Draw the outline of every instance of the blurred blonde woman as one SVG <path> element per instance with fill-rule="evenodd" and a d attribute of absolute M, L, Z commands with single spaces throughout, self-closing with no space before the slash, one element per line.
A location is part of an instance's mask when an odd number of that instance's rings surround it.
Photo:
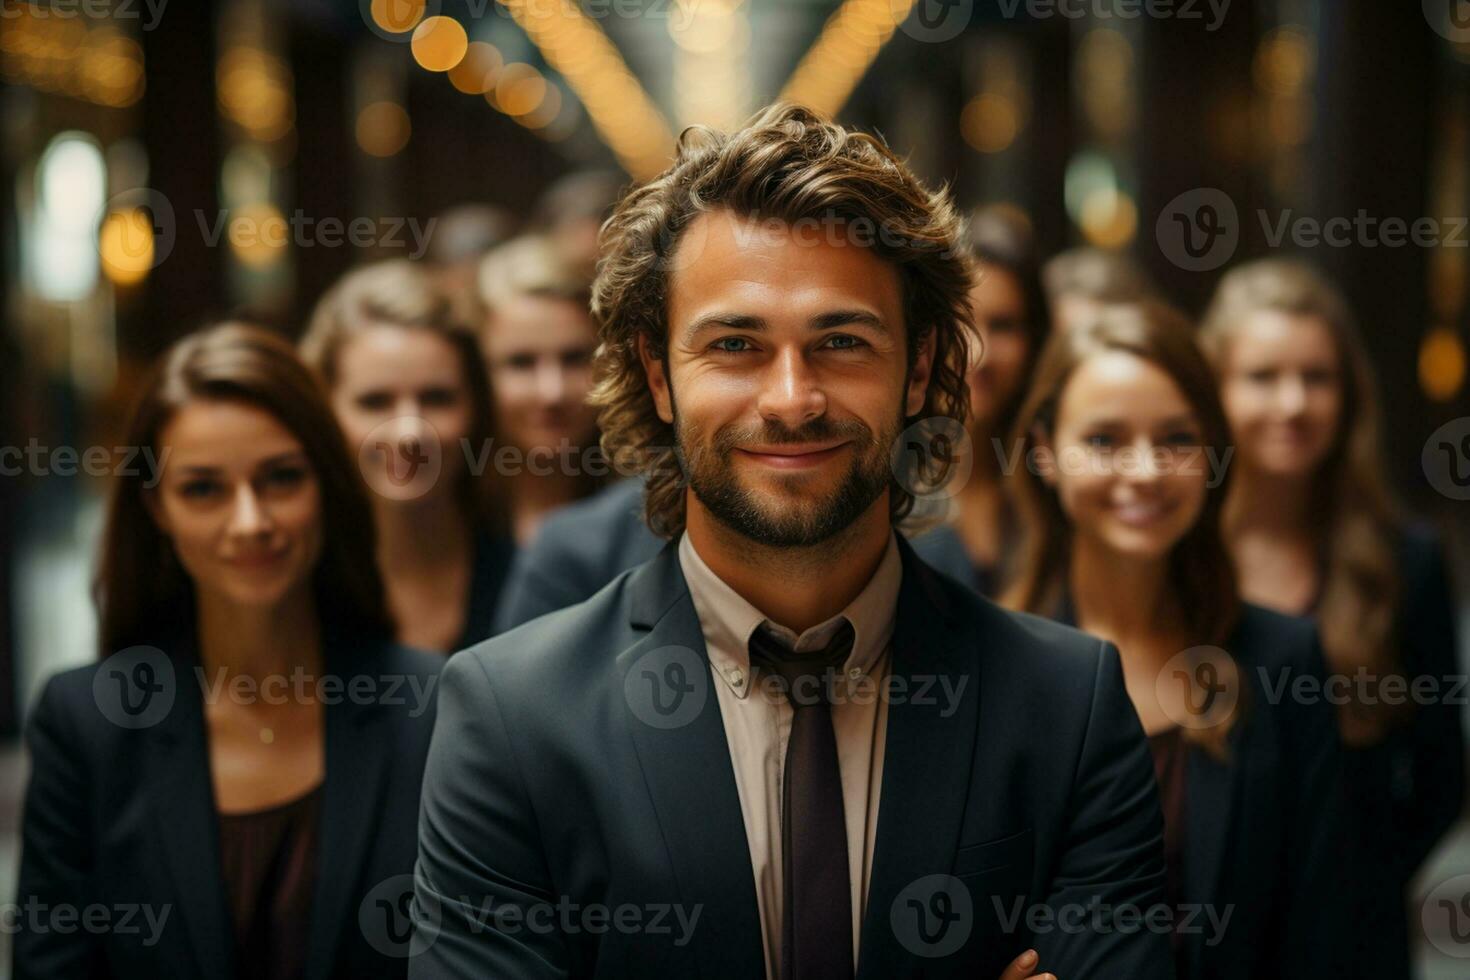
<path fill-rule="evenodd" d="M 1278 609 L 1317 617 L 1331 672 L 1340 676 L 1337 721 L 1346 744 L 1349 811 L 1356 828 L 1356 852 L 1349 861 L 1359 880 L 1355 929 L 1355 975 L 1380 979 L 1410 976 L 1406 886 L 1462 809 L 1464 741 L 1457 707 L 1444 701 L 1456 666 L 1455 614 L 1441 549 L 1432 533 L 1403 519 L 1384 479 L 1375 381 L 1346 301 L 1333 285 L 1306 264 L 1266 259 L 1240 267 L 1223 277 L 1206 316 L 1201 337 L 1221 380 L 1223 402 L 1236 440 L 1235 475 L 1224 524 L 1246 599 Z M 1420 700 L 1396 696 L 1392 684 L 1415 690 L 1421 678 L 1433 678 L 1438 695 Z"/>
<path fill-rule="evenodd" d="M 427 269 L 404 259 L 368 264 L 348 274 L 320 300 L 301 344 L 302 355 L 325 379 L 333 407 L 370 488 L 378 540 L 377 556 L 401 643 L 421 649 L 449 653 L 487 638 L 514 548 L 493 457 L 491 397 L 475 332 L 454 317 L 449 298 L 438 288 Z"/>
<path fill-rule="evenodd" d="M 589 307 L 591 282 L 546 237 L 524 236 L 495 249 L 484 260 L 479 273 L 479 294 L 483 309 L 481 337 L 491 381 L 499 430 L 515 462 L 505 469 L 511 527 L 517 544 L 527 544 L 547 515 L 559 507 L 589 495 L 605 483 L 609 470 L 598 448 L 596 413 L 586 402 L 592 383 L 592 355 L 598 340 Z"/>

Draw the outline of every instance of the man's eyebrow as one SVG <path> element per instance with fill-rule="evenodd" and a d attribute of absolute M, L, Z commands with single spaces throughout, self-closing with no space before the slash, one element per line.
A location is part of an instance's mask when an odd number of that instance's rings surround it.
<path fill-rule="evenodd" d="M 702 316 L 691 322 L 684 330 L 685 339 L 691 339 L 706 329 L 723 328 L 761 332 L 767 328 L 767 322 L 761 317 L 745 314 L 716 312 Z M 813 316 L 807 325 L 814 330 L 825 330 L 853 324 L 869 326 L 885 334 L 889 332 L 883 320 L 871 312 L 855 309 L 830 311 Z"/>

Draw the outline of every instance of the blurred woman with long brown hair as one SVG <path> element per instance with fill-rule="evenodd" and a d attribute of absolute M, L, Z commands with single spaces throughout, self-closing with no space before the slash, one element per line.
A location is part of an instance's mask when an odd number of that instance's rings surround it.
<path fill-rule="evenodd" d="M 492 401 L 477 338 L 471 326 L 459 321 L 450 298 L 438 286 L 428 269 L 402 259 L 373 263 L 350 272 L 320 299 L 300 346 L 304 359 L 326 379 L 332 406 L 368 483 L 377 535 L 377 559 L 401 642 L 420 649 L 450 653 L 489 637 L 513 548 L 502 482 L 496 473 Z"/>
<path fill-rule="evenodd" d="M 966 229 L 966 242 L 975 261 L 975 281 L 970 291 L 970 304 L 979 341 L 974 347 L 978 361 L 969 371 L 970 415 L 966 425 L 973 460 L 969 472 L 952 499 L 953 517 L 949 523 L 965 555 L 955 566 L 974 570 L 969 583 L 984 595 L 995 595 L 1003 584 L 1015 547 L 1015 520 L 1003 480 L 1013 459 L 1006 441 L 1024 397 L 1035 360 L 1050 330 L 1050 317 L 1029 227 L 1021 214 L 1009 208 L 988 207 L 973 214 Z"/>
<path fill-rule="evenodd" d="M 414 864 L 418 799 L 434 713 L 433 689 L 442 660 L 395 646 L 373 557 L 373 531 L 359 476 L 315 379 L 285 340 L 259 328 L 231 322 L 187 337 L 167 352 L 131 417 L 125 444 L 150 449 L 163 464 L 159 480 L 122 469 L 114 484 L 98 576 L 101 660 L 50 679 L 30 721 L 31 777 L 25 803 L 18 901 L 40 916 L 21 916 L 14 944 L 15 977 L 41 980 L 151 978 L 403 977 L 407 960 L 403 923 L 359 918 L 363 903 L 402 901 Z M 93 928 L 90 918 L 94 909 L 133 910 L 132 924 Z M 47 909 L 89 915 L 87 929 L 56 929 Z"/>
<path fill-rule="evenodd" d="M 1288 612 L 1316 616 L 1331 673 L 1339 677 L 1337 722 L 1346 745 L 1347 806 L 1356 846 L 1350 862 L 1358 881 L 1353 974 L 1378 980 L 1410 976 L 1405 888 L 1460 812 L 1464 789 L 1464 749 L 1458 706 L 1446 702 L 1456 667 L 1455 615 L 1441 550 L 1432 532 L 1405 521 L 1386 486 L 1374 379 L 1346 301 L 1333 285 L 1306 264 L 1268 259 L 1239 267 L 1223 277 L 1204 322 L 1201 340 L 1215 364 L 1237 448 L 1235 482 L 1225 512 L 1225 530 L 1247 599 Z M 1433 690 L 1438 694 L 1422 699 L 1393 694 L 1396 683 L 1405 691 Z"/>
<path fill-rule="evenodd" d="M 1152 747 L 1163 806 L 1170 901 L 1181 915 L 1191 908 L 1222 917 L 1216 927 L 1175 931 L 1175 953 L 1180 978 L 1254 978 L 1266 976 L 1328 976 L 1340 925 L 1335 824 L 1340 763 L 1330 711 L 1324 703 L 1298 703 L 1266 683 L 1282 676 L 1320 680 L 1324 671 L 1312 624 L 1241 602 L 1219 528 L 1230 436 L 1211 373 L 1186 319 L 1158 303 L 1106 307 L 1048 342 L 1014 432 L 1026 460 L 1014 481 L 1024 531 L 1018 574 L 1007 598 L 1012 605 L 1065 620 L 1118 646 L 1127 688 Z"/>

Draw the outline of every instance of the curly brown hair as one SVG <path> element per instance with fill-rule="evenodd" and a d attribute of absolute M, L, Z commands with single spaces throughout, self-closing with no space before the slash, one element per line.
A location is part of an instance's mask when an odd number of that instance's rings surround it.
<path fill-rule="evenodd" d="M 591 403 L 599 408 L 603 448 L 621 471 L 645 473 L 645 519 L 653 532 L 669 538 L 681 532 L 685 523 L 684 477 L 676 456 L 674 427 L 659 418 L 639 354 L 639 337 L 645 337 L 652 356 L 667 360 L 667 286 L 680 236 L 699 215 L 723 210 L 758 221 L 839 220 L 854 244 L 869 247 L 898 270 L 902 287 L 909 365 L 927 344 L 932 350 L 931 377 L 923 409 L 907 422 L 946 416 L 964 425 L 968 411 L 967 369 L 972 328 L 968 299 L 973 263 L 960 242 L 961 223 L 946 189 L 928 190 L 879 137 L 848 130 L 796 105 L 778 103 L 764 109 L 733 134 L 695 125 L 681 134 L 673 164 L 656 178 L 626 193 L 602 227 L 592 306 L 600 333 Z M 959 449 L 947 440 L 933 437 L 922 454 L 904 457 L 911 470 L 890 481 L 890 510 L 895 524 L 908 515 L 915 501 L 910 488 L 938 487 L 945 481 Z"/>

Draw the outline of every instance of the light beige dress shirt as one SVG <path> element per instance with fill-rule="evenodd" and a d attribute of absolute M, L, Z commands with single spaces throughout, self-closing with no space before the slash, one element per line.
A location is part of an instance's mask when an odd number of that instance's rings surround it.
<path fill-rule="evenodd" d="M 773 622 L 720 579 L 700 557 L 686 533 L 679 542 L 679 559 L 704 636 L 739 796 L 755 882 L 768 979 L 779 980 L 782 947 L 783 907 L 781 798 L 785 757 L 794 709 L 760 672 L 752 678 L 747 641 L 756 628 L 766 624 L 782 642 L 800 653 L 824 646 L 846 618 L 855 631 L 853 649 L 843 667 L 846 684 L 836 685 L 832 713 L 843 795 L 851 888 L 853 963 L 857 958 L 878 820 L 888 701 L 882 696 L 902 574 L 900 551 L 892 534 L 878 569 L 859 595 L 838 615 L 799 634 Z"/>

